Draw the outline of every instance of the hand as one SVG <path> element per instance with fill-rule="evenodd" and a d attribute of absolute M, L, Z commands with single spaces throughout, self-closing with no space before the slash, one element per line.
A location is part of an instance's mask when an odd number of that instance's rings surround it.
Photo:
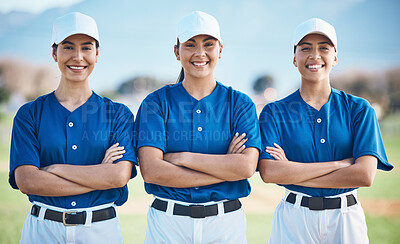
<path fill-rule="evenodd" d="M 123 146 L 119 147 L 119 143 L 116 143 L 107 149 L 104 157 L 101 163 L 102 164 L 111 164 L 115 161 L 123 157 L 123 154 L 127 151 L 125 151 Z"/>
<path fill-rule="evenodd" d="M 276 147 L 266 147 L 266 149 L 265 151 L 275 158 L 277 160 L 288 161 L 288 159 L 287 159 L 284 151 L 278 144 L 274 143 L 272 144 Z"/>
<path fill-rule="evenodd" d="M 242 153 L 245 149 L 247 147 L 243 144 L 249 139 L 244 137 L 247 135 L 244 133 L 239 136 L 239 134 L 240 133 L 236 132 L 229 146 L 227 154 L 238 154 Z"/>

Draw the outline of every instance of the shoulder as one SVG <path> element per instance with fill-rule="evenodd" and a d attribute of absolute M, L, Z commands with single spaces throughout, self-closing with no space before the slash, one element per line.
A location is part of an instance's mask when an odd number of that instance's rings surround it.
<path fill-rule="evenodd" d="M 217 82 L 217 86 L 219 90 L 220 94 L 221 93 L 229 94 L 233 99 L 232 98 L 232 102 L 237 103 L 253 103 L 252 99 L 246 94 L 235 89 L 230 86 L 229 87 L 219 82 Z M 220 95 L 219 93 L 218 95 Z"/>
<path fill-rule="evenodd" d="M 262 112 L 269 110 L 283 109 L 287 108 L 296 104 L 300 104 L 301 102 L 301 97 L 298 89 L 296 91 L 281 99 L 270 103 L 266 104 L 263 109 Z"/>
<path fill-rule="evenodd" d="M 340 91 L 336 89 L 332 88 L 332 93 L 331 93 L 334 99 L 338 101 L 342 105 L 348 107 L 353 113 L 357 113 L 361 111 L 366 110 L 373 109 L 370 103 L 365 99 L 354 95 L 348 94 L 343 91 Z"/>
<path fill-rule="evenodd" d="M 125 104 L 113 101 L 110 99 L 106 97 L 103 97 L 93 92 L 94 99 L 99 105 L 100 106 L 104 106 L 105 112 L 106 110 L 108 114 L 109 113 L 112 111 L 118 116 L 129 116 L 133 115 L 133 114 L 129 108 Z"/>
<path fill-rule="evenodd" d="M 23 104 L 18 110 L 16 116 L 16 117 L 23 116 L 33 116 L 41 111 L 44 105 L 50 102 L 51 96 L 54 96 L 52 91 L 52 93 L 47 94 L 39 97 L 33 101 Z"/>

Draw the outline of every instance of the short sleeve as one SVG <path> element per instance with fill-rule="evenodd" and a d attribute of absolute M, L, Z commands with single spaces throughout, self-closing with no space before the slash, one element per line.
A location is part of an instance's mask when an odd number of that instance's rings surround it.
<path fill-rule="evenodd" d="M 277 143 L 278 145 L 282 146 L 282 143 L 280 139 L 280 134 L 278 130 L 277 125 L 275 121 L 274 114 L 272 108 L 268 103 L 263 109 L 260 115 L 259 119 L 259 123 L 261 135 L 261 148 L 260 159 L 274 159 L 270 154 L 265 151 L 266 146 L 274 147 L 273 143 Z"/>
<path fill-rule="evenodd" d="M 137 155 L 136 154 L 136 150 L 134 146 L 133 134 L 134 120 L 134 116 L 130 110 L 126 107 L 124 105 L 120 105 L 122 109 L 120 113 L 121 115 L 116 118 L 115 123 L 113 130 L 114 135 L 113 140 L 111 144 L 119 143 L 119 146 L 124 146 L 125 153 L 122 158 L 115 161 L 114 163 L 121 161 L 131 161 L 134 165 L 132 169 L 131 178 L 133 178 L 137 175 L 137 171 L 135 165 L 138 165 Z"/>
<path fill-rule="evenodd" d="M 17 167 L 23 165 L 32 165 L 40 168 L 39 145 L 37 135 L 37 131 L 35 127 L 34 119 L 30 112 L 30 104 L 24 104 L 18 111 L 14 118 L 12 131 L 12 135 L 10 149 L 10 162 L 9 183 L 14 189 L 18 189 L 18 186 L 16 185 L 14 172 Z"/>
<path fill-rule="evenodd" d="M 261 142 L 260 133 L 257 116 L 256 109 L 254 104 L 249 98 L 247 102 L 246 100 L 238 106 L 238 107 L 235 111 L 233 121 L 235 121 L 235 129 L 234 133 L 238 132 L 240 133 L 246 133 L 246 138 L 248 139 L 245 144 L 246 148 L 252 147 L 257 148 L 260 152 L 261 148 Z"/>
<path fill-rule="evenodd" d="M 137 151 L 141 147 L 146 146 L 155 147 L 161 149 L 165 154 L 166 150 L 165 122 L 164 118 L 162 104 L 155 98 L 155 94 L 153 92 L 144 100 L 139 108 L 136 119 L 135 124 L 135 135 L 137 143 Z"/>
<path fill-rule="evenodd" d="M 362 156 L 368 155 L 375 156 L 378 160 L 378 169 L 388 171 L 392 169 L 393 167 L 388 161 L 383 142 L 377 118 L 374 109 L 365 100 L 362 107 L 358 109 L 353 120 L 353 131 L 354 137 L 353 156 L 354 160 Z"/>

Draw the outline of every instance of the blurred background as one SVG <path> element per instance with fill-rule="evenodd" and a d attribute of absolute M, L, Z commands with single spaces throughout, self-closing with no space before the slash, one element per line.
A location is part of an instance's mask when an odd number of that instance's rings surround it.
<path fill-rule="evenodd" d="M 400 156 L 400 0 L 279 0 L 207 0 L 199 1 L 177 0 L 150 0 L 146 1 L 128 0 L 36 0 L 5 0 L 0 2 L 0 191 L 0 205 L 6 207 L 0 211 L 0 243 L 17 243 L 30 205 L 26 197 L 21 193 L 10 188 L 7 182 L 10 133 L 13 117 L 17 109 L 24 103 L 52 91 L 57 87 L 60 76 L 57 65 L 51 58 L 51 32 L 54 19 L 69 12 L 78 11 L 93 17 L 98 24 L 101 44 L 99 60 L 90 78 L 91 88 L 98 93 L 125 104 L 135 113 L 144 97 L 161 86 L 175 82 L 180 70 L 180 64 L 174 56 L 173 47 L 176 42 L 176 27 L 179 19 L 194 10 L 200 10 L 215 16 L 220 24 L 224 47 L 222 57 L 216 69 L 216 79 L 222 83 L 248 94 L 254 101 L 259 112 L 266 103 L 280 99 L 299 88 L 301 78 L 292 63 L 293 57 L 292 33 L 297 25 L 312 17 L 320 17 L 335 26 L 338 38 L 338 65 L 333 69 L 331 79 L 333 87 L 366 98 L 373 106 L 380 120 L 380 124 L 390 162 L 398 167 Z M 400 239 L 400 190 L 400 174 L 396 167 L 392 172 L 378 172 L 373 186 L 359 191 L 361 201 L 365 209 L 371 243 L 397 243 Z M 253 187 L 252 195 L 243 201 L 248 217 L 248 233 L 249 243 L 266 243 L 273 211 L 283 194 L 282 188 L 261 183 L 257 174 L 250 179 Z M 144 193 L 142 179 L 138 177 L 130 181 L 131 196 L 127 204 L 120 208 L 122 226 L 126 243 L 142 243 L 146 224 L 145 214 L 151 197 Z"/>

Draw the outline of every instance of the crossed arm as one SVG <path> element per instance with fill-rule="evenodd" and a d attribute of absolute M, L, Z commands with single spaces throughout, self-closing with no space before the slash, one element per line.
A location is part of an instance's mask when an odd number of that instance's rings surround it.
<path fill-rule="evenodd" d="M 203 186 L 228 181 L 235 181 L 251 177 L 254 173 L 256 168 L 258 157 L 258 150 L 254 148 L 245 148 L 243 144 L 247 141 L 244 134 L 240 135 L 236 134 L 231 143 L 227 153 L 222 155 L 216 155 L 186 152 L 174 153 L 168 153 L 164 155 L 162 150 L 152 147 L 140 147 L 139 152 L 140 170 L 145 182 L 170 187 L 182 188 Z"/>
<path fill-rule="evenodd" d="M 123 147 L 119 147 L 117 142 L 107 150 L 104 158 L 101 164 L 95 165 L 80 166 L 60 164 L 54 164 L 40 169 L 31 165 L 23 165 L 16 168 L 15 173 L 15 179 L 20 191 L 26 194 L 31 194 L 45 196 L 65 196 L 81 194 L 96 190 L 101 190 L 122 187 L 129 181 L 133 165 L 128 161 L 123 161 L 113 164 L 114 161 L 122 157 L 125 152 Z"/>
<path fill-rule="evenodd" d="M 260 160 L 259 167 L 261 177 L 265 183 L 288 184 L 294 184 L 308 187 L 329 188 L 347 188 L 371 186 L 375 176 L 377 165 L 377 159 L 373 156 L 368 155 L 357 158 L 353 164 L 353 158 L 336 161 L 317 163 L 304 163 L 288 161 L 283 150 L 279 145 L 274 144 L 275 147 L 267 147 L 265 151 L 269 153 L 277 160 L 264 159 Z"/>

